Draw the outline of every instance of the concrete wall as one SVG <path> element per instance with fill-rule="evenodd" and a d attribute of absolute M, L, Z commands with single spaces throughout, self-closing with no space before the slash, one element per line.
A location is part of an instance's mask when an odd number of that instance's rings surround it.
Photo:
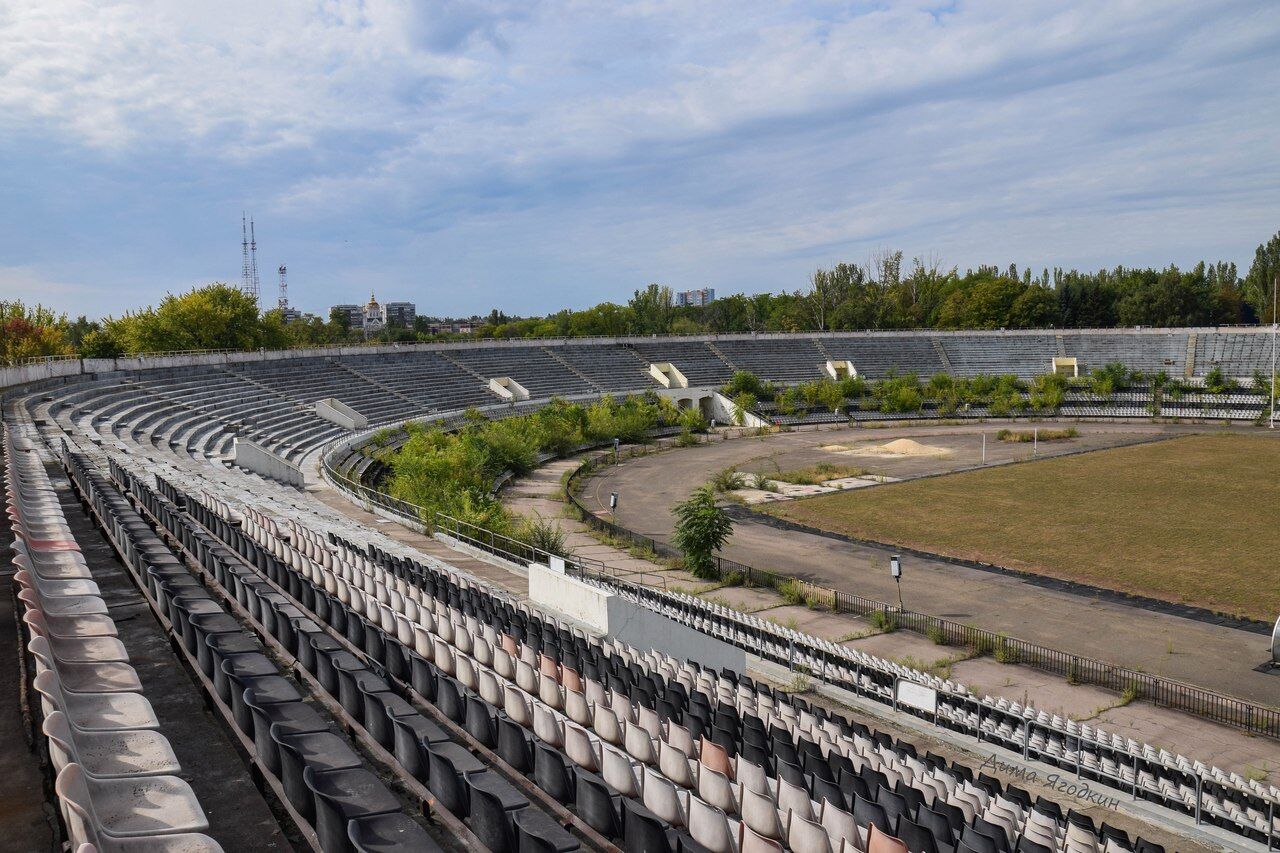
<path fill-rule="evenodd" d="M 624 642 L 642 651 L 655 650 L 679 659 L 694 660 L 701 664 L 746 673 L 745 651 L 684 625 L 608 591 L 560 573 L 540 564 L 532 563 L 529 567 L 529 598 L 541 607 L 561 613 L 606 634 L 609 638 Z"/>
<path fill-rule="evenodd" d="M 235 465 L 262 476 L 290 485 L 301 488 L 305 485 L 305 479 L 301 469 L 291 463 L 250 441 L 238 437 L 234 440 L 233 459 Z"/>
<path fill-rule="evenodd" d="M 315 402 L 315 412 L 318 417 L 349 430 L 359 430 L 368 427 L 368 418 L 335 398 L 329 398 Z"/>
<path fill-rule="evenodd" d="M 713 394 L 712 412 L 718 423 L 729 425 L 738 425 L 738 408 L 732 400 L 716 390 Z M 750 427 L 766 427 L 770 426 L 769 422 L 748 411 L 743 413 L 743 418 L 741 426 Z"/>

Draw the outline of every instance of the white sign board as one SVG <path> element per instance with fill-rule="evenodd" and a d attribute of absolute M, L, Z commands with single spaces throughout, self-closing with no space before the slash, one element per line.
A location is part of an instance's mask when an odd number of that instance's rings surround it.
<path fill-rule="evenodd" d="M 895 689 L 895 696 L 898 704 L 905 705 L 932 714 L 937 713 L 937 691 L 933 688 L 913 682 L 901 679 L 896 682 Z"/>

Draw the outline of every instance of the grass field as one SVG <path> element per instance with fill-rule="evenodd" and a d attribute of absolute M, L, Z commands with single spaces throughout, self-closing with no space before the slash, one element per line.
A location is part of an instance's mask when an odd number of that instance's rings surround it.
<path fill-rule="evenodd" d="M 963 558 L 978 560 L 1122 591 L 1272 621 L 1280 612 L 1280 442 L 1263 436 L 1217 434 L 1195 436 L 847 492 L 770 505 L 764 511 L 816 528 Z"/>

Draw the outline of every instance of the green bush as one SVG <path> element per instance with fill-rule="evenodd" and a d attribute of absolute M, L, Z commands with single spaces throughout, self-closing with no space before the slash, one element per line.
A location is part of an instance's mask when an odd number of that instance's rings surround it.
<path fill-rule="evenodd" d="M 897 614 L 887 610 L 883 609 L 872 611 L 868 616 L 868 620 L 872 627 L 876 630 L 883 633 L 890 633 L 896 631 L 898 627 L 898 618 Z"/>

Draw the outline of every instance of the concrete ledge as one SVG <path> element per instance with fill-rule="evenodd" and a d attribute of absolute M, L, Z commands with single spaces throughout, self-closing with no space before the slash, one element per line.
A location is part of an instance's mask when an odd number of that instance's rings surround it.
<path fill-rule="evenodd" d="M 526 401 L 530 399 L 530 392 L 513 378 L 504 376 L 491 378 L 488 386 L 489 390 L 501 399 L 508 402 L 517 401 Z"/>
<path fill-rule="evenodd" d="M 283 483 L 300 488 L 305 485 L 305 478 L 300 468 L 251 441 L 238 437 L 234 440 L 233 451 L 233 465 Z"/>
<path fill-rule="evenodd" d="M 368 425 L 368 418 L 335 398 L 328 398 L 317 401 L 314 408 L 316 415 L 322 419 L 335 424 L 349 430 L 358 430 L 365 429 Z"/>

